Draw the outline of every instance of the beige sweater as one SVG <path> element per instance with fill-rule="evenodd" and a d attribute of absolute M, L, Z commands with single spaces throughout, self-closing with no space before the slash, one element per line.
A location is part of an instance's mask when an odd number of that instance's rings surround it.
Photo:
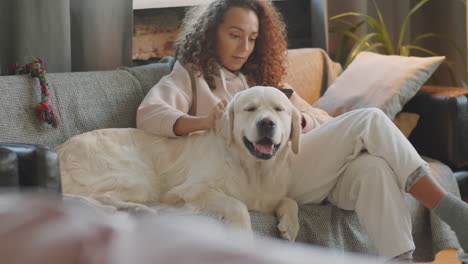
<path fill-rule="evenodd" d="M 137 110 L 137 128 L 139 128 L 161 136 L 176 137 L 173 130 L 174 125 L 177 119 L 187 114 L 190 110 L 192 99 L 192 90 L 189 72 L 178 62 L 176 62 L 172 71 L 169 75 L 165 76 L 150 90 Z M 220 100 L 225 99 L 229 102 L 234 94 L 248 88 L 247 82 L 245 76 L 241 73 L 234 73 L 222 68 L 219 75 L 214 78 L 216 89 L 211 90 L 204 79 L 194 74 L 197 91 L 197 103 L 196 116 L 202 116 L 208 115 L 211 110 Z M 293 104 L 300 110 L 306 122 L 306 124 L 303 130 L 304 133 L 325 122 L 332 119 L 327 113 L 322 110 L 312 107 L 295 92 L 290 99 Z"/>

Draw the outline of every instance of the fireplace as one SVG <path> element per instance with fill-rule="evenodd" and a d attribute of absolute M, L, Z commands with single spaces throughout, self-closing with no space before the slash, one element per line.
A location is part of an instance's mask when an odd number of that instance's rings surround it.
<path fill-rule="evenodd" d="M 156 8 L 148 6 L 153 8 L 146 8 L 138 6 L 140 9 L 134 10 L 133 43 L 133 50 L 132 54 L 134 66 L 158 61 L 161 57 L 173 55 L 173 45 L 180 28 L 181 22 L 186 12 L 191 7 L 183 6 L 169 7 L 165 6 Z M 298 1 L 296 0 L 283 0 L 274 2 L 282 14 L 287 25 L 288 41 L 289 48 L 318 47 L 326 49 L 325 37 L 323 35 L 317 36 L 318 32 L 312 32 L 312 28 L 311 23 L 316 23 L 317 16 L 311 15 L 311 5 L 316 9 L 317 2 L 324 3 L 323 0 Z M 326 32 L 321 32 L 318 34 L 326 34 Z M 197 0 L 200 2 L 205 0 Z M 316 36 L 313 39 L 312 35 Z"/>
<path fill-rule="evenodd" d="M 132 56 L 134 66 L 156 61 L 162 57 L 175 55 L 173 53 L 173 45 L 180 28 L 181 21 L 185 13 L 185 8 L 178 8 L 162 8 L 150 9 L 134 10 L 133 41 Z"/>

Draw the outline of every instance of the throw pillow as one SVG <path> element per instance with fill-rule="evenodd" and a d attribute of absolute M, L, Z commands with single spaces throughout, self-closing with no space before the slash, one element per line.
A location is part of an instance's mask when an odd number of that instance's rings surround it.
<path fill-rule="evenodd" d="M 381 109 L 392 119 L 401 111 L 404 105 L 416 94 L 419 89 L 433 73 L 445 58 L 444 56 L 430 57 L 415 57 L 391 56 L 378 54 L 370 52 L 361 52 L 348 67 L 332 84 L 325 93 L 313 106 L 324 110 L 334 117 L 351 110 L 369 107 L 376 107 Z"/>

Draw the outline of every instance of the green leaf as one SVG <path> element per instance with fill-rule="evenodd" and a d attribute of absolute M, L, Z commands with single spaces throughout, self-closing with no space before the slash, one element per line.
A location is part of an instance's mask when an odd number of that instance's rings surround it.
<path fill-rule="evenodd" d="M 454 67 L 454 63 L 450 61 L 446 60 L 444 60 L 443 63 L 447 65 L 448 69 L 449 76 L 451 80 L 453 86 L 458 86 L 458 83 L 456 79 Z M 437 56 L 439 55 L 434 52 L 429 50 L 421 47 L 420 46 L 410 45 L 405 46 L 409 49 L 419 50 L 420 51 L 428 54 L 432 56 Z"/>
<path fill-rule="evenodd" d="M 410 54 L 410 47 L 409 49 L 407 45 L 403 46 L 401 46 L 399 50 L 399 54 L 397 55 L 404 56 L 408 57 Z"/>
<path fill-rule="evenodd" d="M 411 16 L 420 8 L 426 3 L 430 0 L 422 0 L 412 8 L 407 15 L 404 20 L 401 28 L 400 31 L 397 47 L 398 48 L 402 46 L 404 36 L 405 36 L 409 21 Z"/>
<path fill-rule="evenodd" d="M 421 40 L 427 38 L 433 37 L 434 38 L 438 38 L 442 40 L 447 41 L 450 46 L 456 50 L 457 55 L 461 57 L 462 58 L 467 58 L 465 52 L 458 46 L 456 42 L 442 35 L 433 33 L 425 33 L 427 34 L 422 34 L 416 37 L 412 42 L 412 43 L 416 43 Z M 463 59 L 462 62 L 465 73 L 468 73 L 468 65 L 466 59 Z"/>
<path fill-rule="evenodd" d="M 328 19 L 331 20 L 338 20 L 340 18 L 348 16 L 357 16 L 367 18 L 373 18 L 365 14 L 357 12 L 346 12 L 341 14 L 339 14 L 332 17 Z"/>
<path fill-rule="evenodd" d="M 338 33 L 353 39 L 356 41 L 358 41 L 361 37 L 357 34 L 347 29 L 333 27 L 333 28 L 330 29 L 329 32 L 334 33 Z"/>
<path fill-rule="evenodd" d="M 439 55 L 432 51 L 422 47 L 414 45 L 406 45 L 406 47 L 409 51 L 412 50 L 417 50 L 428 54 L 432 56 L 439 56 Z"/>
<path fill-rule="evenodd" d="M 343 52 L 348 46 L 349 40 L 353 38 L 356 42 L 359 38 L 359 34 L 358 36 L 355 32 L 363 25 L 365 21 L 362 21 L 356 24 L 355 24 L 343 19 L 339 19 L 336 21 L 338 21 L 351 27 L 348 29 L 341 28 L 337 27 L 334 27 L 329 30 L 329 32 L 334 33 L 342 34 L 343 36 L 338 47 L 337 47 L 336 51 L 334 55 L 334 60 L 337 61 L 342 62 L 342 61 L 341 57 Z"/>
<path fill-rule="evenodd" d="M 385 51 L 386 49 L 386 54 L 390 55 L 394 55 L 394 50 L 391 42 L 385 22 L 379 8 L 378 7 L 375 1 L 376 0 L 372 0 L 374 6 L 377 12 L 380 24 L 380 25 L 377 31 L 378 34 L 377 39 L 378 39 L 383 43 L 383 47 Z"/>
<path fill-rule="evenodd" d="M 459 86 L 457 81 L 456 79 L 454 65 L 452 62 L 446 60 L 441 63 L 444 63 L 446 66 L 447 64 L 447 68 L 452 84 L 452 86 L 456 86 L 455 87 Z"/>
<path fill-rule="evenodd" d="M 350 30 L 353 28 L 359 28 L 363 23 L 364 25 L 365 20 L 360 21 L 359 23 L 354 23 L 350 21 L 343 19 L 336 19 L 336 22 L 339 22 L 348 26 L 349 26 Z"/>
<path fill-rule="evenodd" d="M 377 50 L 381 47 L 383 47 L 383 44 L 379 42 L 377 43 L 375 43 L 371 45 L 364 49 L 364 51 L 369 51 L 379 53 L 378 51 L 380 50 Z"/>
<path fill-rule="evenodd" d="M 356 12 L 346 12 L 341 14 L 340 14 L 330 18 L 330 20 L 337 20 L 343 17 L 350 16 L 352 16 L 363 17 L 365 20 L 376 34 L 375 36 L 377 40 L 378 41 L 383 43 L 383 47 L 385 51 L 386 54 L 392 54 L 394 53 L 388 33 L 385 24 L 378 22 L 377 20 L 370 16 L 362 13 Z M 377 6 L 376 7 L 378 10 Z"/>
<path fill-rule="evenodd" d="M 350 53 L 345 63 L 344 69 L 345 68 L 346 68 L 359 53 L 360 52 L 364 50 L 365 50 L 366 43 L 368 43 L 372 38 L 376 36 L 376 33 L 373 32 L 365 35 L 358 41 L 356 43 Z"/>
<path fill-rule="evenodd" d="M 426 38 L 433 37 L 441 37 L 441 35 L 434 33 L 426 33 L 424 34 L 418 35 L 418 36 L 414 38 L 411 42 L 413 44 L 415 44 L 421 40 Z"/>
<path fill-rule="evenodd" d="M 334 20 L 347 16 L 352 16 L 363 17 L 371 27 L 375 30 L 375 29 L 379 29 L 381 27 L 377 21 L 372 17 L 368 15 L 362 13 L 356 12 L 347 12 L 340 14 L 330 18 L 330 20 Z"/>
<path fill-rule="evenodd" d="M 467 84 L 466 80 L 461 80 L 461 85 L 462 87 L 467 88 L 468 86 L 468 82 Z"/>

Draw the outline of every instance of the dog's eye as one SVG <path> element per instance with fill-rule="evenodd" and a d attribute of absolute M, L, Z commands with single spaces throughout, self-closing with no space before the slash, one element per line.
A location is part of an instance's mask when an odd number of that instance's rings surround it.
<path fill-rule="evenodd" d="M 256 111 L 258 109 L 255 107 L 248 107 L 250 108 L 246 108 L 245 111 L 252 112 Z"/>
<path fill-rule="evenodd" d="M 284 109 L 280 107 L 275 107 L 275 111 L 279 112 L 284 111 Z"/>

